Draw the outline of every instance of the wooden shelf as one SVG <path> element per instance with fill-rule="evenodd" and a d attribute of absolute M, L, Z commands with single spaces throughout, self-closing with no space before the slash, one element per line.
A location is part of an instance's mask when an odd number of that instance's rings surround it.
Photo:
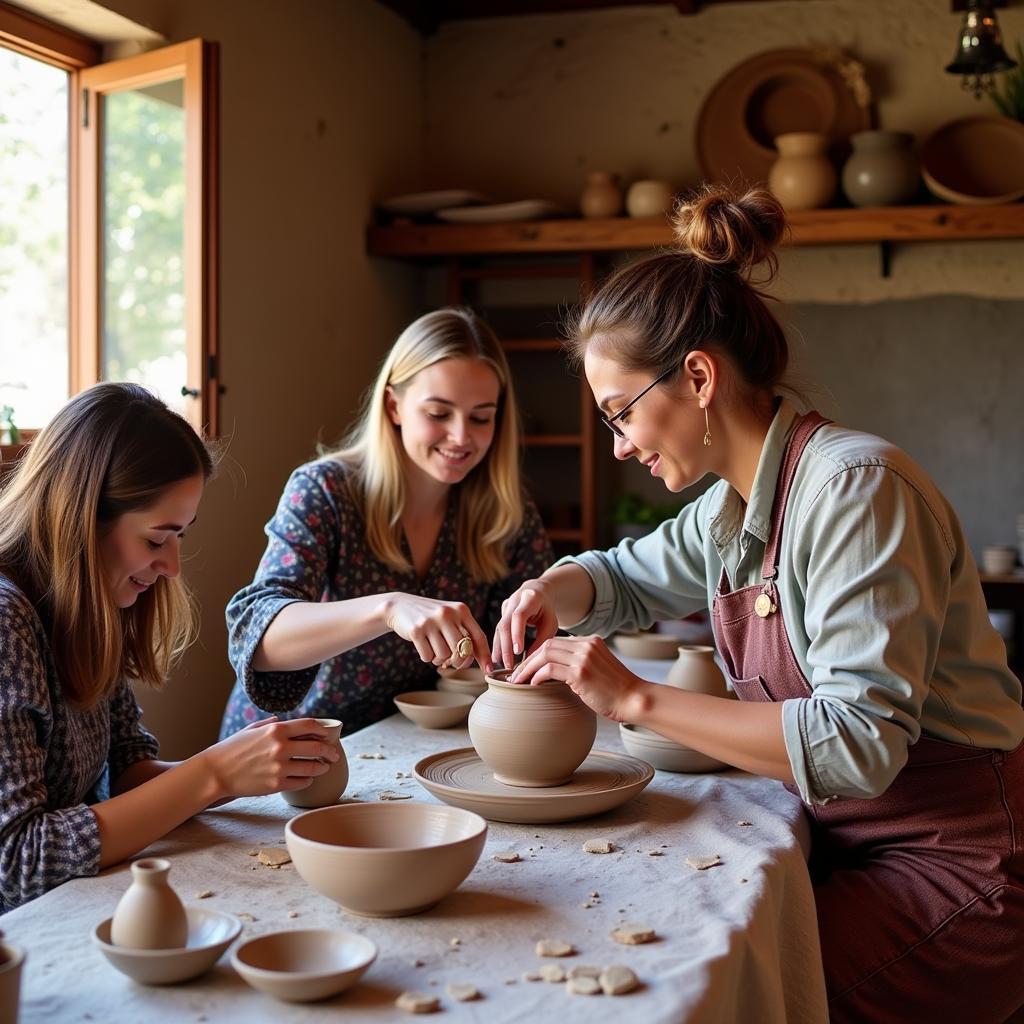
<path fill-rule="evenodd" d="M 548 339 L 532 338 L 530 339 L 511 339 L 502 341 L 502 347 L 508 352 L 524 352 L 557 351 L 562 349 L 565 343 L 559 338 Z"/>
<path fill-rule="evenodd" d="M 553 542 L 582 542 L 582 530 L 575 528 L 551 528 L 546 531 L 549 539 Z"/>
<path fill-rule="evenodd" d="M 538 434 L 524 436 L 523 442 L 526 447 L 578 447 L 582 445 L 583 440 L 581 435 Z"/>
<path fill-rule="evenodd" d="M 441 256 L 614 251 L 656 248 L 673 244 L 671 226 L 662 218 L 615 218 L 607 219 L 573 219 L 474 225 L 420 224 L 397 226 L 372 226 L 367 229 L 366 250 L 370 255 L 415 259 Z M 991 206 L 962 206 L 948 205 L 891 207 L 867 209 L 828 209 L 791 213 L 788 243 L 795 245 L 822 245 L 891 242 L 946 241 L 1024 238 L 1024 203 Z"/>

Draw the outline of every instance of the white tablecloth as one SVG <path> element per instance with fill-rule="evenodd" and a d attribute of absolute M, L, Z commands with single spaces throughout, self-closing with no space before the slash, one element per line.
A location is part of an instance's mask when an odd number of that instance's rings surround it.
<path fill-rule="evenodd" d="M 346 913 L 308 887 L 290 865 L 278 870 L 258 866 L 248 850 L 279 844 L 292 809 L 277 796 L 243 800 L 197 817 L 145 851 L 172 861 L 171 882 L 187 904 L 203 889 L 214 892 L 202 905 L 248 915 L 242 937 L 287 928 L 337 926 L 365 934 L 379 946 L 379 957 L 357 987 L 324 1004 L 288 1005 L 251 990 L 232 970 L 227 954 L 207 975 L 171 988 L 143 988 L 117 972 L 91 944 L 92 927 L 111 913 L 131 878 L 126 864 L 93 878 L 75 880 L 0 918 L 6 940 L 26 947 L 21 1022 L 114 1021 L 178 1024 L 184 1021 L 300 1021 L 341 1013 L 351 1020 L 402 1020 L 393 1000 L 406 988 L 437 992 L 445 1014 L 471 1022 L 637 1020 L 647 1023 L 826 1022 L 827 1014 L 812 892 L 805 862 L 806 828 L 799 802 L 778 783 L 733 771 L 696 777 L 659 772 L 641 795 L 613 812 L 586 821 L 544 826 L 492 823 L 479 864 L 458 890 L 424 915 L 387 920 L 365 919 Z M 396 778 L 430 752 L 470 745 L 465 728 L 428 732 L 395 715 L 344 740 L 352 772 L 346 798 L 374 799 L 384 789 L 413 793 L 413 799 L 433 801 L 414 779 Z M 570 940 L 579 952 L 562 964 L 630 965 L 643 988 L 622 997 L 572 995 L 560 984 L 525 981 L 522 975 L 542 965 L 533 948 L 542 937 Z M 658 942 L 622 947 L 608 933 L 625 920 L 655 927 Z M 470 980 L 482 992 L 482 1000 L 459 1004 L 445 994 L 446 983 Z M 616 726 L 601 722 L 596 747 L 621 751 Z M 584 853 L 581 845 L 590 838 L 608 838 L 619 850 L 606 855 Z M 723 864 L 700 872 L 687 865 L 686 858 L 718 854 Z M 665 663 L 631 663 L 649 678 L 657 678 Z M 495 851 L 517 850 L 521 863 L 494 862 Z M 379 752 L 385 759 L 360 759 L 357 754 Z"/>

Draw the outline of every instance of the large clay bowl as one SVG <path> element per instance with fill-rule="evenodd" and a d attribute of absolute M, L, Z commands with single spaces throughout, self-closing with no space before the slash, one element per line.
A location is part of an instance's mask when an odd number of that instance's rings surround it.
<path fill-rule="evenodd" d="M 724 763 L 683 745 L 677 743 L 649 730 L 626 723 L 620 723 L 620 738 L 626 750 L 631 754 L 646 761 L 656 769 L 678 773 L 704 773 L 718 771 L 726 767 Z"/>
<path fill-rule="evenodd" d="M 665 634 L 643 633 L 617 633 L 612 639 L 613 646 L 622 656 L 641 659 L 674 659 L 677 655 L 680 638 Z"/>
<path fill-rule="evenodd" d="M 305 1002 L 328 998 L 350 988 L 359 980 L 376 958 L 378 952 L 375 943 L 362 935 L 334 928 L 275 931 L 241 943 L 232 954 L 232 965 L 247 983 L 258 990 L 287 1002 Z"/>
<path fill-rule="evenodd" d="M 966 205 L 987 205 L 1013 202 L 1024 196 L 1024 124 L 1004 117 L 981 115 L 957 119 L 942 126 L 927 139 L 922 149 L 922 174 L 929 189 L 938 196 L 954 203 Z"/>
<path fill-rule="evenodd" d="M 311 886 L 349 912 L 368 917 L 392 917 L 414 914 L 428 909 L 461 884 L 475 866 L 486 840 L 487 822 L 479 815 L 460 808 L 415 802 L 348 803 L 311 811 L 292 818 L 285 827 L 286 846 L 298 873 Z"/>
<path fill-rule="evenodd" d="M 399 711 L 407 718 L 423 728 L 437 729 L 451 727 L 462 723 L 466 720 L 475 698 L 464 694 L 429 691 L 412 691 L 395 696 L 394 702 Z"/>
<path fill-rule="evenodd" d="M 186 947 L 175 949 L 138 949 L 116 946 L 110 941 L 111 918 L 104 919 L 93 931 L 94 942 L 113 966 L 137 982 L 148 985 L 172 984 L 198 976 L 211 968 L 241 931 L 241 923 L 237 917 L 227 913 L 206 908 L 188 907 L 186 911 L 188 922 L 188 937 Z"/>

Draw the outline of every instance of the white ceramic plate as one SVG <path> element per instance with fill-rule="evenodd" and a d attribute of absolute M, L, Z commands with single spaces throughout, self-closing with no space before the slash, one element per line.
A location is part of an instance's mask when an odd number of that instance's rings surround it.
<path fill-rule="evenodd" d="M 412 216 L 433 214 L 442 209 L 469 205 L 486 203 L 488 198 L 474 191 L 458 189 L 450 189 L 409 194 L 386 198 L 376 204 L 380 210 L 396 215 Z"/>
<path fill-rule="evenodd" d="M 490 820 L 532 824 L 570 821 L 600 814 L 621 805 L 644 789 L 655 775 L 650 764 L 636 757 L 607 751 L 592 751 L 568 783 L 560 786 L 537 788 L 510 786 L 496 781 L 490 768 L 484 764 L 473 747 L 437 753 L 422 759 L 414 768 L 415 778 L 433 795 L 446 803 L 475 812 Z"/>
<path fill-rule="evenodd" d="M 567 211 L 557 204 L 546 200 L 528 199 L 514 202 L 476 206 L 461 206 L 453 208 L 436 210 L 436 214 L 439 219 L 452 223 L 493 223 L 534 220 L 567 215 Z"/>

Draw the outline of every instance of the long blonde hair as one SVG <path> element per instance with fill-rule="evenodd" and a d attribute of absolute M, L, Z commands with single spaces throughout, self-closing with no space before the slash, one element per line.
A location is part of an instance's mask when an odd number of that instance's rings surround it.
<path fill-rule="evenodd" d="M 386 412 L 386 389 L 402 390 L 419 372 L 444 359 L 469 358 L 483 362 L 495 372 L 500 386 L 493 441 L 484 458 L 456 488 L 456 538 L 459 558 L 475 579 L 490 583 L 508 574 L 507 547 L 523 522 L 523 503 L 520 479 L 520 429 L 512 380 L 506 357 L 492 330 L 479 316 L 464 308 L 443 308 L 422 316 L 407 327 L 395 341 L 363 403 L 359 419 L 337 449 L 321 453 L 349 468 L 351 492 L 363 509 L 369 546 L 379 560 L 401 572 L 413 569 L 402 550 L 401 517 L 405 502 L 405 483 L 399 428 L 392 423 Z"/>
<path fill-rule="evenodd" d="M 74 704 L 87 707 L 107 697 L 125 676 L 160 686 L 174 661 L 195 636 L 197 621 L 194 605 L 182 579 L 161 577 L 129 608 L 118 608 L 102 564 L 99 541 L 122 514 L 150 507 L 166 486 L 199 474 L 208 480 L 213 470 L 211 455 L 187 422 L 142 387 L 121 383 L 103 383 L 87 389 L 66 404 L 32 442 L 0 493 L 0 568 L 30 599 L 44 622 L 65 696 Z"/>

